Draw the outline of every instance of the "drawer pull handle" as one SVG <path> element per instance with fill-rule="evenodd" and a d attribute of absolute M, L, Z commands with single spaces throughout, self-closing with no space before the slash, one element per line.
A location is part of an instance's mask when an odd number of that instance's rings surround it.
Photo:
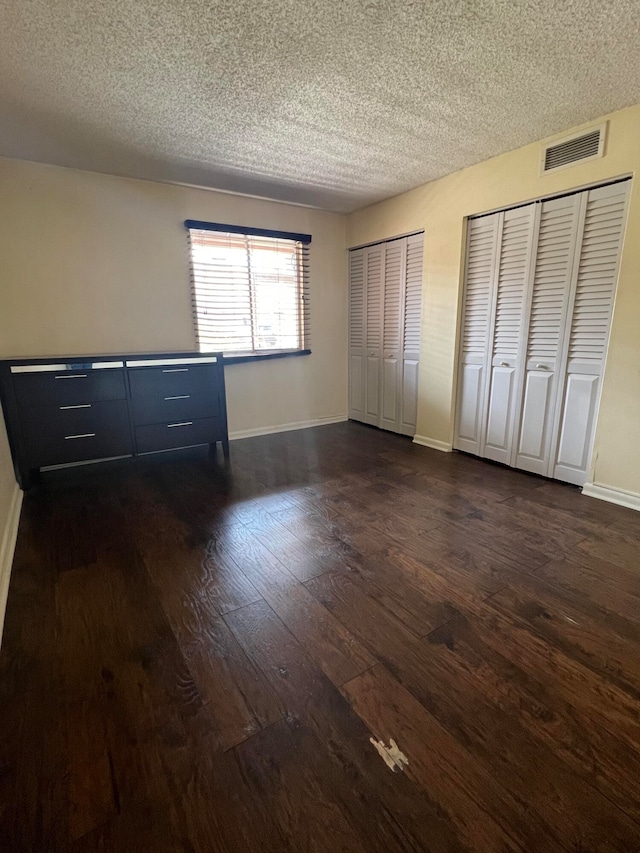
<path fill-rule="evenodd" d="M 501 367 L 510 367 L 509 362 L 503 361 L 501 361 L 500 364 Z"/>
<path fill-rule="evenodd" d="M 168 429 L 169 428 L 180 427 L 192 425 L 193 422 L 181 422 L 179 423 L 167 424 Z"/>
<path fill-rule="evenodd" d="M 59 409 L 62 410 L 67 410 L 78 409 L 91 408 L 91 404 L 77 404 L 79 405 L 74 405 L 60 406 Z"/>
<path fill-rule="evenodd" d="M 163 373 L 184 372 L 188 372 L 189 368 L 168 368 L 162 370 Z"/>
<path fill-rule="evenodd" d="M 169 396 L 164 398 L 165 401 L 170 400 L 189 399 L 191 395 L 179 395 L 177 396 Z"/>
<path fill-rule="evenodd" d="M 547 369 L 547 365 L 540 363 L 539 363 L 535 365 L 536 369 L 542 369 L 546 370 Z"/>
<path fill-rule="evenodd" d="M 57 375 L 53 378 L 58 379 L 66 379 L 83 378 L 87 378 L 87 374 L 70 374 L 68 375 Z"/>
<path fill-rule="evenodd" d="M 97 433 L 87 433 L 85 434 L 71 435 L 65 436 L 65 440 L 73 439 L 77 439 L 89 437 L 95 437 Z"/>

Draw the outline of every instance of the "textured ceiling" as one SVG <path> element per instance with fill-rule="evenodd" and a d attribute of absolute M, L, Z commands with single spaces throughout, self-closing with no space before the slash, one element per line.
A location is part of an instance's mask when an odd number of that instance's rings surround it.
<path fill-rule="evenodd" d="M 55 0 L 5 0 L 0 6 L 0 154 L 110 173 L 203 185 L 346 211 L 392 195 L 510 149 L 559 132 L 607 112 L 640 101 L 640 8 L 637 0 L 403 0 Z"/>

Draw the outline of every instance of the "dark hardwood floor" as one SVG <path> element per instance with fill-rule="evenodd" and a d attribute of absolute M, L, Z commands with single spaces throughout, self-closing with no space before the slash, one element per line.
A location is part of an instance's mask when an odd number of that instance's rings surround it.
<path fill-rule="evenodd" d="M 199 450 L 56 473 L 25 498 L 0 656 L 0 851 L 117 851 L 123 853 L 283 851 L 376 851 L 634 853 L 640 846 L 640 515 L 584 497 L 578 490 L 468 457 L 423 449 L 403 438 L 351 423 L 234 442 L 228 467 Z M 404 771 L 391 772 L 369 738 L 395 741 L 409 762 Z"/>

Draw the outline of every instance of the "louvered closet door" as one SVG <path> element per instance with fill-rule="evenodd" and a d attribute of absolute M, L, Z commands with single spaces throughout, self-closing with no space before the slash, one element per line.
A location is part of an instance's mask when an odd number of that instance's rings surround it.
<path fill-rule="evenodd" d="M 402 306 L 404 294 L 404 283 L 406 263 L 406 240 L 400 239 L 386 243 L 383 306 L 383 347 L 380 427 L 397 432 L 399 426 L 401 383 Z"/>
<path fill-rule="evenodd" d="M 365 249 L 360 249 L 349 252 L 349 417 L 356 420 L 362 420 L 364 416 L 365 373 L 364 360 L 365 300 Z"/>
<path fill-rule="evenodd" d="M 614 300 L 625 220 L 628 182 L 596 189 L 583 194 L 586 199 L 583 231 L 572 299 L 571 323 L 567 342 L 566 369 L 560 389 L 556 433 L 558 439 L 553 446 L 550 476 L 581 486 L 587 481 L 589 464 Z"/>
<path fill-rule="evenodd" d="M 512 464 L 514 437 L 519 381 L 523 371 L 525 302 L 528 281 L 532 265 L 532 254 L 537 205 L 532 205 L 504 212 L 497 268 L 497 281 L 493 303 L 492 344 L 490 367 L 486 426 L 480 455 L 505 464 Z"/>
<path fill-rule="evenodd" d="M 367 423 L 379 426 L 381 414 L 381 373 L 383 330 L 383 297 L 385 262 L 385 244 L 366 247 L 365 286 L 365 349 L 366 353 L 365 370 L 365 408 L 363 420 Z"/>
<path fill-rule="evenodd" d="M 581 194 L 548 201 L 541 204 L 539 229 L 531 297 L 523 396 L 515 462 L 516 467 L 548 476 L 557 395 L 558 375 L 560 371 L 577 237 L 581 225 L 583 201 Z"/>
<path fill-rule="evenodd" d="M 409 236 L 406 240 L 406 266 L 403 308 L 404 312 L 402 362 L 401 368 L 402 380 L 400 399 L 400 415 L 398 432 L 411 436 L 415 435 L 417 420 L 418 382 L 421 330 L 424 233 Z"/>
<path fill-rule="evenodd" d="M 459 366 L 454 448 L 480 455 L 485 411 L 486 369 L 489 359 L 489 346 L 497 252 L 502 226 L 502 213 L 468 220 L 464 297 Z"/>

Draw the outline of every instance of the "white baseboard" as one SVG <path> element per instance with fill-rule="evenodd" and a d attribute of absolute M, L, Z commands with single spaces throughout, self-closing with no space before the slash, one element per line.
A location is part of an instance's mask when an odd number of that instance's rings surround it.
<path fill-rule="evenodd" d="M 433 449 L 445 452 L 452 452 L 453 448 L 451 443 L 438 440 L 427 437 L 428 436 L 415 435 L 413 439 L 413 443 Z"/>
<path fill-rule="evenodd" d="M 18 531 L 23 496 L 24 495 L 16 483 L 5 527 L 0 544 L 0 643 L 1 643 L 9 586 L 10 577 Z"/>
<path fill-rule="evenodd" d="M 640 512 L 640 494 L 593 483 L 586 483 L 581 490 L 584 495 L 602 500 L 636 510 Z"/>
<path fill-rule="evenodd" d="M 272 426 L 260 427 L 253 429 L 232 431 L 229 435 L 230 440 L 236 440 L 246 438 L 297 430 L 331 424 L 346 422 L 348 419 L 347 414 L 331 417 L 305 421 L 295 422 Z"/>

